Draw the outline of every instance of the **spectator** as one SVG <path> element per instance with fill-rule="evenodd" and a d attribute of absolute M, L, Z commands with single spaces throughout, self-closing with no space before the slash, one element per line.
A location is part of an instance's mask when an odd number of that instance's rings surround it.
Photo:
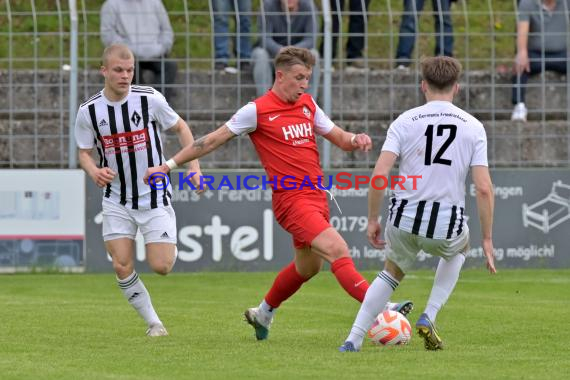
<path fill-rule="evenodd" d="M 175 62 L 167 59 L 168 55 L 172 49 L 174 37 L 173 32 L 166 9 L 160 0 L 106 0 L 101 9 L 100 28 L 102 42 L 106 46 L 117 43 L 126 44 L 133 52 L 137 61 L 135 77 L 135 83 L 142 84 L 147 84 L 158 87 L 169 101 L 174 95 L 171 85 L 175 80 L 177 67 Z M 142 71 L 151 71 L 152 79 L 145 78 Z"/>
<path fill-rule="evenodd" d="M 263 96 L 273 83 L 273 60 L 281 48 L 285 46 L 294 46 L 309 49 L 314 57 L 316 62 L 314 66 L 308 92 L 313 98 L 317 100 L 320 73 L 319 66 L 319 54 L 316 48 L 316 15 L 313 0 L 263 0 L 262 7 L 262 14 L 258 20 L 260 38 L 252 53 L 253 76 L 256 87 L 257 97 Z"/>
<path fill-rule="evenodd" d="M 397 52 L 396 57 L 396 68 L 402 70 L 407 70 L 411 63 L 411 58 L 415 43 L 417 27 L 417 21 L 419 17 L 419 13 L 423 10 L 425 0 L 404 0 L 404 13 L 401 19 Z M 453 31 L 450 10 L 452 0 L 432 0 L 432 4 L 435 23 L 436 42 L 434 55 L 438 55 L 453 56 Z"/>
<path fill-rule="evenodd" d="M 366 34 L 365 25 L 365 15 L 369 7 L 370 0 L 349 0 L 349 27 L 348 31 L 349 35 L 346 46 L 347 70 L 355 69 L 360 71 L 366 67 L 363 57 L 363 51 L 365 47 L 365 38 Z M 332 58 L 336 57 L 337 53 L 340 24 L 341 12 L 344 8 L 345 0 L 330 0 L 332 20 Z M 323 42 L 321 43 L 320 49 L 321 55 L 324 50 Z"/>
<path fill-rule="evenodd" d="M 513 80 L 512 101 L 514 108 L 511 118 L 514 121 L 526 121 L 528 112 L 525 102 L 525 87 L 528 80 L 528 76 L 540 73 L 545 70 L 550 70 L 565 74 L 567 70 L 567 42 L 568 24 L 566 12 L 568 8 L 568 0 L 544 0 L 540 1 L 530 0 L 521 0 L 518 9 L 517 34 L 517 53 L 515 59 L 515 73 Z"/>
<path fill-rule="evenodd" d="M 233 11 L 237 13 L 236 22 L 236 32 L 237 36 L 234 43 L 234 50 L 237 58 L 239 57 L 237 63 L 238 69 L 245 71 L 249 70 L 251 52 L 250 31 L 251 23 L 250 16 L 252 8 L 251 4 L 251 0 L 211 0 L 214 14 L 214 34 L 215 56 L 215 69 L 224 71 L 230 73 L 237 73 L 236 69 L 227 65 L 230 57 L 229 40 L 229 13 Z"/>

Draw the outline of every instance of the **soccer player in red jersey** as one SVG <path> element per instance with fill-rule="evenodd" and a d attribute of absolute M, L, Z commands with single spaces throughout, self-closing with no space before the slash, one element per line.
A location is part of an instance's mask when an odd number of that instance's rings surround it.
<path fill-rule="evenodd" d="M 295 249 L 295 259 L 280 272 L 259 307 L 246 310 L 245 317 L 254 328 L 258 340 L 266 339 L 275 310 L 307 281 L 319 272 L 325 260 L 331 264 L 331 270 L 344 290 L 355 299 L 362 303 L 369 283 L 358 273 L 350 256 L 348 246 L 341 236 L 329 223 L 329 210 L 325 192 L 317 187 L 323 184 L 323 176 L 315 134 L 321 135 L 335 145 L 346 151 L 361 150 L 367 152 L 373 147 L 370 137 L 365 134 L 355 134 L 344 131 L 333 123 L 318 106 L 312 97 L 306 93 L 314 64 L 314 58 L 308 49 L 289 46 L 282 49 L 275 58 L 275 81 L 273 87 L 264 95 L 249 103 L 236 112 L 230 120 L 218 129 L 185 147 L 164 164 L 147 170 L 145 181 L 153 174 L 158 172 L 167 173 L 177 166 L 207 154 L 238 135 L 249 134 L 273 187 L 272 203 L 275 216 L 280 225 L 292 235 Z M 411 301 L 400 304 L 387 304 L 404 312 L 412 311 Z M 312 185 L 307 184 L 307 177 Z"/>

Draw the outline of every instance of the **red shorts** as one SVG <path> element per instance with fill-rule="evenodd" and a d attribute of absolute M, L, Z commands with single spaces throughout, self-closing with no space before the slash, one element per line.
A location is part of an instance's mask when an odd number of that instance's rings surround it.
<path fill-rule="evenodd" d="M 294 247 L 298 249 L 310 246 L 311 242 L 322 232 L 331 226 L 329 222 L 330 217 L 328 204 L 325 192 L 320 190 L 294 191 L 277 192 L 273 194 L 273 208 L 276 219 L 283 228 L 292 235 Z"/>

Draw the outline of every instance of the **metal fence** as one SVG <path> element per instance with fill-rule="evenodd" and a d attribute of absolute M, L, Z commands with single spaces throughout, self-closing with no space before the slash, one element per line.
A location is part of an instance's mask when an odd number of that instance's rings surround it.
<path fill-rule="evenodd" d="M 102 78 L 97 72 L 103 47 L 99 29 L 101 0 L 21 0 L 2 0 L 0 4 L 0 167 L 17 168 L 68 167 L 73 160 L 73 145 L 69 145 L 70 124 L 76 105 L 102 88 Z M 483 121 L 487 129 L 491 166 L 528 167 L 568 166 L 570 162 L 570 88 L 567 76 L 550 73 L 533 77 L 528 85 L 529 122 L 511 122 L 511 66 L 515 52 L 516 0 L 459 1 L 453 3 L 450 12 L 453 24 L 454 55 L 461 60 L 465 70 L 457 103 Z M 365 131 L 373 137 L 375 148 L 373 154 L 343 153 L 336 149 L 329 150 L 331 167 L 371 167 L 374 163 L 390 122 L 401 112 L 422 103 L 417 64 L 421 56 L 433 54 L 437 37 L 443 42 L 443 36 L 434 32 L 434 15 L 441 22 L 444 15 L 433 11 L 429 1 L 422 13 L 414 9 L 410 12 L 418 22 L 418 30 L 414 35 L 415 47 L 408 70 L 397 69 L 396 53 L 402 16 L 409 13 L 402 8 L 403 1 L 387 0 L 372 0 L 364 21 L 364 45 L 362 67 L 355 67 L 347 56 L 346 43 L 348 38 L 358 35 L 349 27 L 349 17 L 359 13 L 348 9 L 340 13 L 332 12 L 328 19 L 322 10 L 339 8 L 339 0 L 331 0 L 331 4 L 317 1 L 313 13 L 316 23 L 317 49 L 324 39 L 333 37 L 330 26 L 323 28 L 323 19 L 339 22 L 338 51 L 334 58 L 326 48 L 321 58 L 322 76 L 318 102 L 340 126 L 355 131 Z M 230 117 L 234 111 L 256 96 L 251 72 L 233 59 L 228 63 L 242 70 L 217 70 L 214 59 L 214 11 L 210 0 L 164 0 L 176 38 L 170 57 L 179 67 L 170 104 L 192 127 L 195 135 L 201 136 L 215 129 Z M 239 138 L 202 160 L 206 167 L 233 168 L 260 167 L 248 138 Z M 265 12 L 259 0 L 253 0 L 252 12 L 247 12 L 253 26 L 247 36 L 254 44 L 259 37 L 257 21 Z M 239 17 L 232 11 L 227 13 L 231 26 L 227 34 L 231 41 L 240 41 Z M 167 137 L 167 152 L 172 154 L 178 147 L 175 137 Z M 76 40 L 77 44 L 76 57 L 71 48 Z M 238 0 L 229 0 L 236 7 Z M 75 6 L 77 18 L 72 17 Z M 231 42 L 232 52 L 236 46 Z"/>

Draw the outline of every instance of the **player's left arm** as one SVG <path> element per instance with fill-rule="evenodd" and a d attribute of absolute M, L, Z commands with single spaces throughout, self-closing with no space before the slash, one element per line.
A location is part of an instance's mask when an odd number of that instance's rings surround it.
<path fill-rule="evenodd" d="M 489 171 L 487 155 L 487 141 L 485 129 L 481 123 L 478 127 L 478 132 L 474 141 L 474 150 L 470 161 L 472 179 L 475 186 L 478 212 L 480 220 L 483 252 L 486 258 L 486 266 L 491 274 L 497 273 L 494 263 L 494 251 L 492 239 L 492 231 L 495 199 L 493 185 Z"/>
<path fill-rule="evenodd" d="M 497 272 L 494 263 L 494 251 L 492 237 L 492 232 L 494 208 L 494 193 L 492 181 L 487 166 L 477 165 L 471 168 L 472 177 L 476 192 L 476 197 L 477 205 L 481 228 L 482 242 L 482 246 L 486 259 L 486 265 L 491 275 Z"/>
<path fill-rule="evenodd" d="M 179 118 L 176 124 L 169 129 L 175 132 L 182 147 L 188 146 L 193 144 L 195 140 L 194 139 L 191 130 L 186 122 L 181 118 Z M 202 174 L 198 159 L 196 159 L 189 162 L 188 169 L 186 175 L 190 175 L 190 173 L 195 173 L 191 178 L 192 183 L 198 188 L 198 187 Z M 201 189 L 196 191 L 197 193 L 201 193 L 205 190 Z"/>
<path fill-rule="evenodd" d="M 372 147 L 372 143 L 371 139 L 367 134 L 363 133 L 356 134 L 348 132 L 343 130 L 339 127 L 335 125 L 330 132 L 322 136 L 338 147 L 345 151 L 354 151 L 356 148 L 367 153 Z"/>
<path fill-rule="evenodd" d="M 382 227 L 379 219 L 380 213 L 380 209 L 383 203 L 385 190 L 378 189 L 373 186 L 369 186 L 368 203 L 368 219 L 367 236 L 370 243 L 374 248 L 382 249 L 385 245 L 385 241 L 380 239 L 381 231 Z M 377 161 L 371 178 L 379 177 L 382 178 L 387 178 L 391 170 L 395 163 L 398 156 L 394 153 L 390 151 L 384 150 L 381 153 Z"/>

